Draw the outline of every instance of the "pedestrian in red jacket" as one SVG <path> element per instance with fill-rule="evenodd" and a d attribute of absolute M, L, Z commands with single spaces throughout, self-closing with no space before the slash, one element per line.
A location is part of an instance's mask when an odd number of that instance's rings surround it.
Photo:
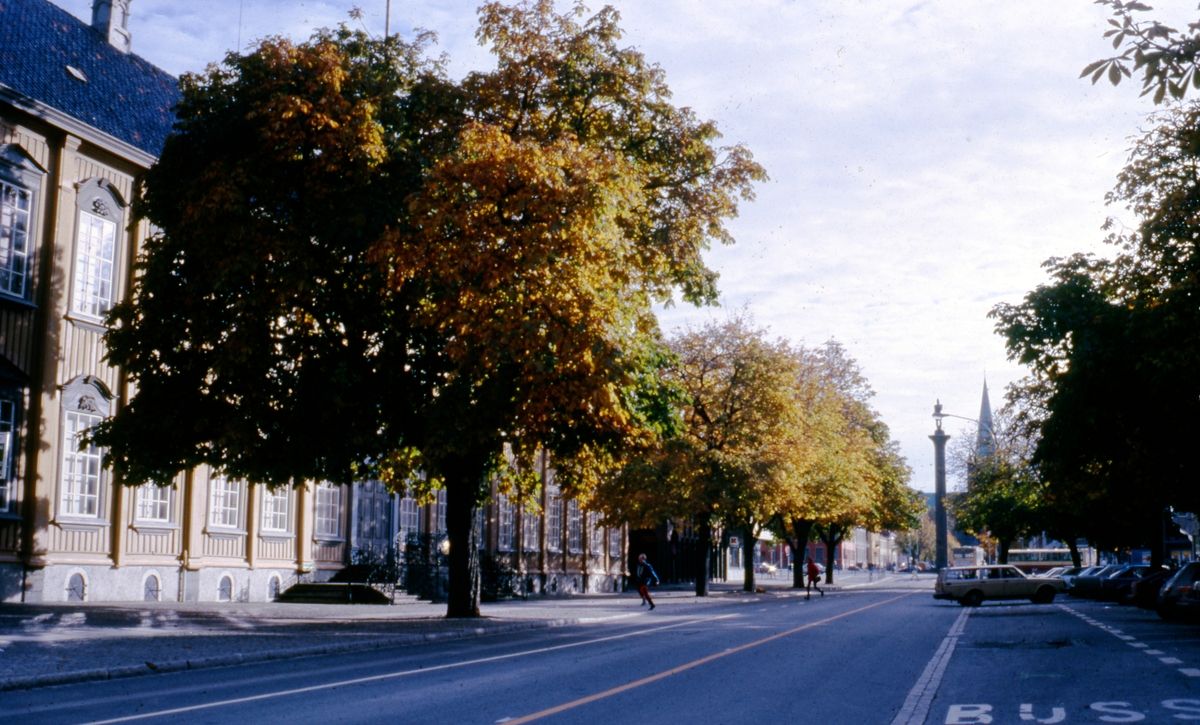
<path fill-rule="evenodd" d="M 806 588 L 806 600 L 811 598 L 811 589 L 815 588 L 823 598 L 824 592 L 818 585 L 820 574 L 820 570 L 811 557 L 807 557 L 806 562 L 807 585 Z"/>

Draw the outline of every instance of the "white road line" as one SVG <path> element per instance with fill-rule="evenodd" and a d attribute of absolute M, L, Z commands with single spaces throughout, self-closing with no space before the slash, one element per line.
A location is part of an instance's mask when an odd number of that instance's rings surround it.
<path fill-rule="evenodd" d="M 907 697 L 901 709 L 890 725 L 923 725 L 927 717 L 933 699 L 936 694 L 947 666 L 952 656 L 959 637 L 963 632 L 966 621 L 972 609 L 966 607 L 958 617 Z"/>
<path fill-rule="evenodd" d="M 1149 646 L 1144 643 L 1140 642 L 1129 642 L 1128 644 L 1133 647 L 1138 648 L 1145 648 Z"/>
<path fill-rule="evenodd" d="M 1063 604 L 1059 604 L 1058 607 L 1076 616 L 1092 625 L 1109 633 L 1136 648 L 1144 648 L 1149 646 L 1136 641 L 1136 637 L 1123 634 L 1122 630 L 1114 628 L 1086 616 Z M 1156 649 L 1141 649 L 1145 654 L 1158 657 L 1161 662 L 1168 665 L 1180 665 L 1184 662 L 1176 657 L 1165 656 L 1163 651 Z M 1200 669 L 1188 668 L 1179 668 L 1180 672 L 1190 677 L 1200 677 Z"/>
<path fill-rule="evenodd" d="M 688 625 L 740 616 L 735 613 L 713 617 L 694 619 L 660 627 L 559 645 L 487 657 L 471 660 L 334 682 L 225 700 L 98 721 L 90 721 L 90 725 L 109 725 L 210 709 L 218 707 L 289 696 L 353 685 L 379 681 L 461 667 L 555 651 L 642 635 Z"/>
<path fill-rule="evenodd" d="M 1180 668 L 1179 671 L 1184 674 L 1190 677 L 1200 677 L 1200 669 L 1190 668 Z"/>
<path fill-rule="evenodd" d="M 1163 655 L 1164 653 L 1163 651 L 1155 649 L 1147 649 L 1142 651 L 1146 654 L 1154 656 Z"/>
<path fill-rule="evenodd" d="M 1183 661 L 1177 658 L 1171 657 L 1161 657 L 1160 660 L 1162 663 L 1170 665 L 1176 665 L 1183 664 Z"/>

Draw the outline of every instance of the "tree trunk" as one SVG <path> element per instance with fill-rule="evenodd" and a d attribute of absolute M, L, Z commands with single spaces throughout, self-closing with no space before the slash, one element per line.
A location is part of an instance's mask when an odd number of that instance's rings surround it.
<path fill-rule="evenodd" d="M 478 533 L 474 527 L 476 494 L 479 484 L 475 476 L 468 473 L 456 475 L 452 479 L 450 474 L 445 475 L 446 497 L 446 523 L 449 540 L 449 579 L 447 613 L 447 618 L 469 618 L 481 616 L 479 604 L 480 580 L 478 549 Z"/>
<path fill-rule="evenodd" d="M 826 561 L 825 584 L 829 585 L 833 585 L 833 577 L 834 565 L 836 554 L 836 547 L 841 542 L 842 536 L 842 530 L 839 524 L 831 524 L 825 527 L 818 528 L 818 534 L 825 546 L 826 554 Z"/>
<path fill-rule="evenodd" d="M 743 590 L 749 592 L 755 591 L 754 561 L 755 549 L 757 545 L 757 537 L 751 531 L 750 527 L 746 527 L 743 531 L 745 540 L 745 545 L 743 550 L 744 583 Z"/>
<path fill-rule="evenodd" d="M 998 564 L 1004 565 L 1008 564 L 1008 557 L 1011 541 L 1007 539 L 998 539 L 997 543 L 998 547 Z"/>
<path fill-rule="evenodd" d="M 1082 562 L 1081 553 L 1079 550 L 1077 542 L 1077 537 L 1072 536 L 1067 540 L 1071 555 L 1073 567 L 1080 568 L 1082 567 Z"/>
<path fill-rule="evenodd" d="M 793 519 L 792 524 L 793 538 L 788 541 L 792 551 L 793 573 L 793 588 L 805 588 L 805 567 L 807 556 L 807 545 L 815 522 L 811 520 L 799 520 Z"/>
<path fill-rule="evenodd" d="M 704 597 L 709 595 L 709 572 L 712 544 L 712 531 L 711 518 L 706 515 L 698 519 L 697 534 L 698 543 L 695 554 L 695 592 L 697 597 Z"/>

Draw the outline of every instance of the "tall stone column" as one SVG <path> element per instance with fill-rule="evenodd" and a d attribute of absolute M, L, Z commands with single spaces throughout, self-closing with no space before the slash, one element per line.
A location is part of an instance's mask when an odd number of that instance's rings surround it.
<path fill-rule="evenodd" d="M 948 567 L 948 539 L 947 522 L 945 506 L 946 482 L 945 450 L 946 444 L 950 437 L 942 431 L 941 406 L 940 401 L 935 407 L 936 431 L 930 438 L 934 442 L 935 452 L 935 511 L 936 543 L 936 566 L 938 570 Z"/>

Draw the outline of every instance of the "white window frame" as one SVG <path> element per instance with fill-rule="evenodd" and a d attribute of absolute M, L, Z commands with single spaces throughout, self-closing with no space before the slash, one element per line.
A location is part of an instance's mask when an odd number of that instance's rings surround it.
<path fill-rule="evenodd" d="M 561 552 L 563 535 L 562 516 L 562 501 L 559 495 L 555 493 L 548 493 L 547 498 L 547 550 L 553 552 Z"/>
<path fill-rule="evenodd" d="M 341 539 L 342 515 L 342 486 L 327 482 L 323 482 L 316 487 L 315 502 L 314 536 L 329 539 Z"/>
<path fill-rule="evenodd" d="M 223 475 L 213 475 L 210 480 L 209 503 L 209 527 L 214 529 L 241 530 L 244 507 L 244 486 L 241 481 L 229 478 Z"/>
<path fill-rule="evenodd" d="M 172 524 L 174 517 L 174 485 L 166 486 L 159 486 L 152 483 L 148 483 L 137 487 L 135 506 L 135 523 Z"/>
<path fill-rule="evenodd" d="M 75 262 L 73 273 L 72 315 L 101 322 L 114 301 L 115 272 L 118 246 L 120 241 L 120 226 L 118 222 L 82 209 L 79 210 Z M 92 234 L 98 227 L 100 231 L 99 237 Z"/>
<path fill-rule="evenodd" d="M 443 488 L 436 491 L 435 518 L 435 533 L 441 534 L 447 532 L 447 525 L 446 521 L 447 513 L 447 503 L 446 492 Z"/>
<path fill-rule="evenodd" d="M 262 510 L 261 525 L 264 533 L 286 533 L 290 531 L 290 488 L 280 487 L 274 491 L 264 485 L 262 493 Z"/>
<path fill-rule="evenodd" d="M 610 527 L 607 532 L 608 548 L 609 557 L 614 559 L 621 556 L 621 549 L 622 531 L 620 527 Z"/>
<path fill-rule="evenodd" d="M 514 547 L 514 538 L 515 534 L 514 521 L 515 506 L 509 500 L 505 494 L 497 494 L 496 500 L 497 512 L 497 550 L 502 551 L 512 551 Z"/>
<path fill-rule="evenodd" d="M 13 435 L 12 431 L 0 431 L 0 513 L 7 513 L 13 508 L 14 500 L 13 491 L 15 487 L 10 479 L 10 460 L 12 452 L 12 445 Z"/>
<path fill-rule="evenodd" d="M 34 215 L 35 192 L 24 185 L 0 178 L 0 294 L 23 300 L 28 298 L 32 256 L 30 247 L 33 241 L 32 222 Z M 14 289 L 14 279 L 19 280 L 19 286 Z M 18 202 L 23 198 L 24 208 Z"/>
<path fill-rule="evenodd" d="M 583 523 L 582 512 L 576 499 L 569 499 L 567 502 L 567 534 L 568 542 L 567 544 L 569 553 L 581 553 L 583 550 Z"/>
<path fill-rule="evenodd" d="M 78 447 L 79 436 L 101 422 L 105 416 L 77 410 L 66 410 L 63 417 L 62 456 L 62 469 L 60 477 L 59 513 L 62 517 L 81 519 L 100 519 L 103 514 L 102 506 L 104 475 L 102 463 L 103 453 L 98 447 L 91 446 L 81 451 Z"/>
<path fill-rule="evenodd" d="M 406 542 L 409 535 L 419 533 L 420 525 L 420 510 L 414 498 L 407 494 L 399 499 L 399 525 L 398 532 L 401 544 Z"/>
<path fill-rule="evenodd" d="M 603 530 L 599 523 L 600 513 L 593 511 L 588 511 L 586 514 L 587 536 L 587 548 L 591 554 L 603 555 L 604 550 L 604 542 L 602 538 Z"/>
<path fill-rule="evenodd" d="M 523 507 L 521 514 L 522 549 L 527 552 L 537 552 L 540 548 L 540 517 L 537 512 L 533 511 L 528 507 Z"/>

